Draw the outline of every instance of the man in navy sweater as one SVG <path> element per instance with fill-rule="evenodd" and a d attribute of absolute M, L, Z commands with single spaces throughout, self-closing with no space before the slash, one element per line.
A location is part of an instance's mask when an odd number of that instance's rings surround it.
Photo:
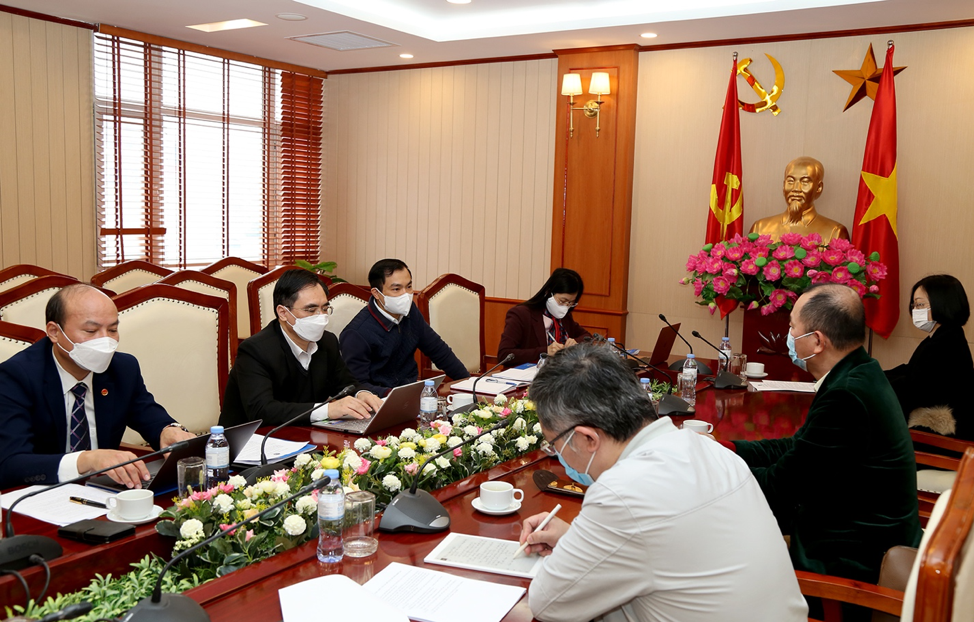
<path fill-rule="evenodd" d="M 374 264 L 369 273 L 372 297 L 369 302 L 343 330 L 340 337 L 341 353 L 347 367 L 361 384 L 378 395 L 383 396 L 396 386 L 415 382 L 419 376 L 415 358 L 417 347 L 453 380 L 468 378 L 469 373 L 450 348 L 430 326 L 412 301 L 413 289 L 411 272 L 405 263 L 397 259 L 383 259 Z"/>

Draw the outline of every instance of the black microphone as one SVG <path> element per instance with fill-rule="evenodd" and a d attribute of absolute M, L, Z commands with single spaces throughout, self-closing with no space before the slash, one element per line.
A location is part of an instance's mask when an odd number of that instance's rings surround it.
<path fill-rule="evenodd" d="M 90 612 L 94 606 L 89 602 L 85 601 L 71 605 L 69 605 L 58 611 L 41 618 L 38 622 L 55 622 L 74 619 Z"/>
<path fill-rule="evenodd" d="M 481 379 L 499 367 L 511 361 L 514 357 L 514 353 L 509 353 L 507 356 L 491 368 L 479 376 L 475 379 L 471 389 L 473 396 L 473 403 L 475 406 L 478 402 L 478 396 L 476 390 L 476 386 L 480 379 Z"/>
<path fill-rule="evenodd" d="M 725 369 L 718 372 L 714 380 L 714 387 L 718 389 L 742 389 L 747 387 L 747 381 L 742 381 L 740 377 L 734 374 L 730 373 Z M 703 341 L 718 352 L 720 358 L 726 359 L 729 364 L 729 355 L 704 338 L 697 330 L 692 331 L 693 336 Z"/>
<path fill-rule="evenodd" d="M 670 393 L 662 396 L 656 413 L 661 416 L 673 415 L 676 416 L 686 416 L 695 414 L 695 407 L 691 405 L 681 398 L 673 394 L 675 387 L 675 383 L 670 383 Z M 644 359 L 640 359 L 623 348 L 612 342 L 606 342 L 644 366 L 652 369 L 665 377 L 669 380 L 669 375 L 663 370 Z"/>
<path fill-rule="evenodd" d="M 664 315 L 661 312 L 658 316 L 688 347 L 690 351 L 690 355 L 694 353 L 692 346 L 680 333 L 672 324 L 670 324 Z M 697 365 L 699 373 L 703 375 L 709 375 L 713 373 L 709 366 L 699 361 L 698 360 Z M 670 369 L 674 371 L 681 371 L 685 363 L 686 359 L 684 359 L 670 365 Z"/>
<path fill-rule="evenodd" d="M 162 594 L 162 582 L 165 575 L 171 567 L 201 548 L 247 524 L 259 519 L 297 498 L 308 494 L 327 485 L 331 480 L 327 475 L 312 483 L 283 500 L 250 517 L 224 529 L 219 529 L 209 537 L 175 556 L 160 571 L 152 595 L 142 600 L 121 618 L 121 622 L 146 622 L 179 620 L 183 622 L 210 621 L 209 616 L 195 600 L 182 594 L 170 593 Z"/>
<path fill-rule="evenodd" d="M 31 565 L 29 558 L 36 554 L 48 561 L 61 556 L 63 550 L 60 544 L 53 539 L 45 536 L 31 535 L 15 536 L 12 523 L 12 514 L 15 507 L 24 500 L 60 487 L 85 480 L 90 477 L 158 455 L 182 448 L 190 440 L 184 440 L 150 453 L 62 482 L 57 483 L 39 490 L 23 495 L 13 502 L 7 512 L 5 527 L 6 537 L 0 541 L 0 569 L 21 569 Z"/>
<path fill-rule="evenodd" d="M 417 488 L 419 480 L 426 465 L 458 448 L 473 442 L 483 436 L 505 427 L 517 418 L 512 413 L 507 419 L 473 437 L 446 449 L 428 458 L 417 473 L 409 490 L 402 491 L 390 502 L 383 512 L 378 529 L 385 532 L 394 532 L 405 531 L 423 533 L 434 533 L 449 529 L 450 519 L 447 509 L 428 492 Z"/>
<path fill-rule="evenodd" d="M 239 474 L 247 480 L 248 485 L 252 485 L 261 477 L 267 477 L 273 474 L 274 470 L 275 464 L 268 464 L 265 452 L 265 448 L 268 438 L 285 427 L 291 425 L 305 417 L 321 406 L 325 405 L 349 395 L 354 389 L 356 385 L 348 385 L 337 394 L 321 402 L 314 405 L 309 409 L 299 414 L 276 427 L 266 434 L 261 442 L 260 455 L 260 466 L 254 466 L 243 471 Z"/>

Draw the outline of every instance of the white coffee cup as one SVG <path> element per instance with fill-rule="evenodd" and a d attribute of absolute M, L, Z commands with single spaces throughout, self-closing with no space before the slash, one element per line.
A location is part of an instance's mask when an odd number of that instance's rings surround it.
<path fill-rule="evenodd" d="M 515 501 L 519 502 L 523 500 L 524 494 L 521 489 L 515 489 L 512 484 L 505 482 L 495 481 L 483 483 L 480 487 L 480 500 L 485 508 L 495 510 L 504 510 L 513 506 Z"/>
<path fill-rule="evenodd" d="M 127 520 L 139 520 L 148 517 L 152 511 L 154 494 L 151 490 L 143 489 L 136 489 L 134 490 L 126 490 L 107 500 L 108 508 L 113 511 L 120 518 Z"/>
<path fill-rule="evenodd" d="M 456 408 L 472 404 L 473 402 L 473 395 L 468 393 L 458 393 L 454 394 L 450 394 L 446 399 L 451 408 Z"/>
<path fill-rule="evenodd" d="M 713 424 L 708 422 L 696 420 L 685 420 L 682 425 L 682 429 L 690 430 L 700 434 L 710 434 L 713 430 Z"/>
<path fill-rule="evenodd" d="M 746 369 L 745 374 L 751 376 L 755 376 L 760 375 L 765 373 L 765 365 L 761 363 L 753 362 L 748 362 L 745 369 Z"/>

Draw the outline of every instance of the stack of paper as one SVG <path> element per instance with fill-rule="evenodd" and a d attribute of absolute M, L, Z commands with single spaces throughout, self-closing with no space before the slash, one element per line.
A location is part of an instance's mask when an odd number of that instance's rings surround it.
<path fill-rule="evenodd" d="M 811 382 L 800 382 L 778 381 L 765 380 L 765 381 L 754 383 L 753 381 L 751 384 L 757 391 L 780 392 L 792 392 L 815 393 L 815 383 Z"/>
<path fill-rule="evenodd" d="M 304 442 L 288 441 L 272 437 L 267 440 L 265 448 L 265 455 L 269 464 L 281 462 L 303 452 L 315 449 L 316 445 Z M 255 466 L 260 465 L 260 447 L 265 436 L 254 433 L 234 461 L 235 464 Z"/>
<path fill-rule="evenodd" d="M 494 374 L 490 377 L 492 378 L 523 383 L 529 383 L 533 381 L 539 368 L 535 365 L 525 368 L 512 368 Z"/>
<path fill-rule="evenodd" d="M 495 395 L 510 392 L 527 383 L 511 380 L 507 380 L 490 377 L 480 379 L 477 383 L 477 393 L 484 395 Z M 467 392 L 472 392 L 473 388 L 473 384 L 476 378 L 470 378 L 453 384 L 449 388 L 454 391 Z"/>
<path fill-rule="evenodd" d="M 108 498 L 115 496 L 115 492 L 74 484 L 68 484 L 59 488 L 37 495 L 17 505 L 16 512 L 29 516 L 38 520 L 60 526 L 65 526 L 83 520 L 94 519 L 107 513 L 106 509 L 70 502 L 71 497 L 83 498 L 105 504 Z M 2 497 L 2 506 L 6 511 L 19 498 L 31 492 L 48 488 L 39 485 L 4 493 Z"/>

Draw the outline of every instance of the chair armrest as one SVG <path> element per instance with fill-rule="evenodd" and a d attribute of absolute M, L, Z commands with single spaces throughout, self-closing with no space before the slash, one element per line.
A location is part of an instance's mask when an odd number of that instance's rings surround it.
<path fill-rule="evenodd" d="M 914 429 L 909 430 L 912 441 L 963 454 L 967 448 L 974 447 L 972 442 Z"/>
<path fill-rule="evenodd" d="M 915 451 L 916 464 L 955 471 L 959 468 L 960 463 L 959 459 L 949 457 L 920 451 Z"/>
<path fill-rule="evenodd" d="M 802 594 L 815 597 L 858 605 L 897 616 L 901 615 L 904 596 L 903 592 L 866 583 L 838 577 L 802 571 L 796 571 L 799 584 Z"/>

